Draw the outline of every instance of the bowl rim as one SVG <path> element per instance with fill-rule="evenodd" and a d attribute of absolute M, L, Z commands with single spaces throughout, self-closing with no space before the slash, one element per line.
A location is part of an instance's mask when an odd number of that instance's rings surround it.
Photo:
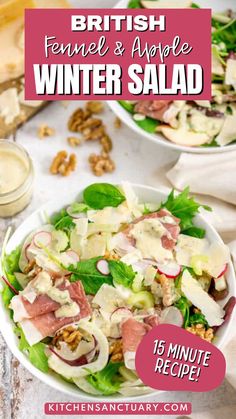
<path fill-rule="evenodd" d="M 184 152 L 190 154 L 212 154 L 225 153 L 236 150 L 236 143 L 234 144 L 224 146 L 220 147 L 189 147 L 175 144 L 165 138 L 162 134 L 158 133 L 154 134 L 148 132 L 138 126 L 132 118 L 132 115 L 127 111 L 116 101 L 107 101 L 107 103 L 110 108 L 119 119 L 129 128 L 134 132 L 158 145 L 165 147 L 174 151 L 180 152 Z"/>
<path fill-rule="evenodd" d="M 236 143 L 220 147 L 189 147 L 173 143 L 167 139 L 161 133 L 152 134 L 139 127 L 132 118 L 130 114 L 116 101 L 107 101 L 108 105 L 115 114 L 117 116 L 133 131 L 156 144 L 170 149 L 174 151 L 183 152 L 193 154 L 211 154 L 224 153 L 236 150 Z M 118 0 L 113 9 L 127 8 L 128 0 Z M 210 8 L 214 7 L 214 3 Z"/>
<path fill-rule="evenodd" d="M 62 393 L 87 401 L 96 401 L 100 402 L 107 401 L 132 401 L 138 398 L 142 400 L 147 398 L 165 392 L 160 390 L 154 390 L 148 394 L 125 397 L 121 395 L 107 396 L 98 397 L 85 393 L 73 384 L 68 383 L 53 372 L 45 373 L 37 369 L 30 361 L 26 355 L 19 350 L 16 341 L 16 336 L 13 330 L 14 321 L 10 319 L 8 310 L 4 306 L 2 299 L 0 297 L 0 316 L 3 321 L 0 324 L 0 331 L 9 349 L 22 365 L 33 375 L 45 384 Z M 16 229 L 9 239 L 6 247 L 6 251 L 12 251 L 17 245 L 17 243 L 13 245 L 19 235 L 25 237 L 32 231 L 32 227 L 26 231 L 29 224 L 37 217 L 41 224 L 43 224 L 42 215 L 46 212 L 49 216 L 55 212 L 68 205 L 77 197 L 81 195 L 86 186 L 85 184 L 81 189 L 72 191 L 66 195 L 47 202 L 30 214 Z M 137 194 L 148 191 L 154 195 L 154 199 L 163 199 L 167 196 L 167 192 L 151 186 L 129 182 L 135 190 Z M 198 214 L 195 219 L 203 223 L 207 232 L 213 235 L 216 241 L 223 243 L 223 241 L 218 233 L 212 225 L 208 223 L 202 215 Z M 227 323 L 227 325 L 223 335 L 215 345 L 217 348 L 222 348 L 227 341 L 228 336 L 232 328 L 233 316 L 231 316 Z M 236 287 L 235 274 L 232 261 L 229 261 L 229 276 L 232 282 L 232 296 L 236 296 Z M 0 275 L 2 275 L 2 268 L 0 265 Z M 159 198 L 155 198 L 155 195 L 159 195 Z"/>

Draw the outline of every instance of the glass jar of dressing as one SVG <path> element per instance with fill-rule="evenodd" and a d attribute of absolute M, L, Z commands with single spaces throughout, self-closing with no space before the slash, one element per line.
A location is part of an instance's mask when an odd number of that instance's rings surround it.
<path fill-rule="evenodd" d="M 13 142 L 6 140 L 0 140 L 0 217 L 11 217 L 24 209 L 29 203 L 32 197 L 34 173 L 32 162 L 27 152 L 19 145 Z"/>

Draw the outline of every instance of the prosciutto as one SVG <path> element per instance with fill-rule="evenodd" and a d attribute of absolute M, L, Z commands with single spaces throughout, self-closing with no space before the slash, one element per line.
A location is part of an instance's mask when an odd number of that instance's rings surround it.
<path fill-rule="evenodd" d="M 79 281 L 78 281 L 71 284 L 66 288 L 64 284 L 64 289 L 68 289 L 71 297 L 79 306 L 80 311 L 79 311 L 78 315 L 71 317 L 65 317 L 57 318 L 54 313 L 60 306 L 60 304 L 52 300 L 46 295 L 38 295 L 32 304 L 28 301 L 24 299 L 21 295 L 14 297 L 15 301 L 11 306 L 16 309 L 21 305 L 21 320 L 18 320 L 19 324 L 23 331 L 26 338 L 30 345 L 33 345 L 48 336 L 53 336 L 57 330 L 66 325 L 80 320 L 83 318 L 89 318 L 91 315 L 91 308 L 84 291 L 83 284 Z M 23 313 L 25 313 L 25 318 L 22 317 Z M 14 318 L 16 313 L 14 312 Z"/>
<path fill-rule="evenodd" d="M 14 313 L 14 321 L 18 322 L 24 319 L 29 319 L 43 315 L 48 313 L 53 312 L 60 308 L 61 305 L 57 302 L 51 299 L 47 294 L 37 295 L 31 303 L 26 297 L 32 287 L 33 280 L 31 283 L 25 289 L 22 293 L 13 297 L 11 301 L 11 307 Z M 65 280 L 58 288 L 61 290 L 68 290 L 72 300 L 78 303 L 79 307 L 83 309 L 84 305 L 87 301 L 86 297 L 84 293 L 83 287 L 80 281 L 67 284 Z"/>
<path fill-rule="evenodd" d="M 152 101 L 148 100 L 143 100 L 145 101 L 140 101 L 136 104 L 134 109 L 136 113 L 139 113 L 156 120 L 164 121 L 164 115 L 165 113 L 168 109 L 172 101 L 168 100 L 156 100 Z"/>
<path fill-rule="evenodd" d="M 177 241 L 178 236 L 180 232 L 180 225 L 179 227 L 180 220 L 176 217 L 173 216 L 167 209 L 163 208 L 156 212 L 141 216 L 134 221 L 133 224 L 136 224 L 146 219 L 155 218 L 159 218 L 159 219 L 163 226 L 166 230 L 166 234 L 162 236 L 161 241 L 162 241 L 162 245 L 165 249 L 172 250 L 173 250 Z M 132 229 L 132 225 L 126 230 L 126 234 L 130 235 L 129 234 L 130 230 Z"/>
<path fill-rule="evenodd" d="M 131 317 L 122 323 L 121 327 L 121 331 L 123 348 L 123 352 L 125 364 L 126 367 L 133 370 L 135 369 L 135 355 L 139 344 L 143 338 L 152 328 L 149 324 L 143 323 L 136 320 Z"/>

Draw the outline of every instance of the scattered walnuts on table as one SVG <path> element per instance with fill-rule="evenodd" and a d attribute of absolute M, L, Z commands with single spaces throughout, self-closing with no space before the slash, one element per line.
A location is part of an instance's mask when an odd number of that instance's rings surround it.
<path fill-rule="evenodd" d="M 63 150 L 64 151 L 59 151 L 53 160 L 51 164 L 50 169 L 51 174 L 61 174 L 62 176 L 66 176 L 70 175 L 70 173 L 76 169 L 77 160 L 75 154 L 71 154 L 68 158 L 68 154 L 67 152 Z"/>
<path fill-rule="evenodd" d="M 38 131 L 38 136 L 40 139 L 44 139 L 43 138 L 55 135 L 55 129 L 48 126 L 49 125 L 43 124 L 39 126 Z"/>
<path fill-rule="evenodd" d="M 115 164 L 114 162 L 107 153 L 103 152 L 99 155 L 95 154 L 94 153 L 89 156 L 89 161 L 92 172 L 97 176 L 101 176 L 105 173 L 109 173 L 113 172 L 115 168 Z"/>

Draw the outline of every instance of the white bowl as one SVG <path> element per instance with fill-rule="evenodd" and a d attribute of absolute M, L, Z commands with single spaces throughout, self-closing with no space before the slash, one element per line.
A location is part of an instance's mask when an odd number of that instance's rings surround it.
<path fill-rule="evenodd" d="M 96 398 L 83 392 L 73 384 L 68 383 L 53 373 L 44 373 L 40 371 L 32 365 L 26 355 L 21 352 L 18 348 L 18 341 L 16 336 L 13 331 L 14 324 L 9 315 L 9 311 L 5 307 L 0 297 L 0 330 L 7 344 L 14 355 L 26 369 L 36 377 L 53 388 L 74 397 L 78 397 L 87 401 L 96 400 L 121 400 L 136 399 L 138 397 L 127 398 L 118 395 L 109 397 Z M 46 204 L 36 211 L 21 224 L 11 237 L 7 245 L 6 252 L 10 252 L 23 242 L 27 235 L 43 224 L 43 214 L 47 214 L 49 217 L 53 214 L 77 199 L 82 200 L 83 189 L 79 193 L 75 192 L 54 200 Z M 140 200 L 144 202 L 161 202 L 166 198 L 166 194 L 151 187 L 140 185 L 133 185 L 135 191 Z M 197 215 L 195 219 L 196 225 L 205 228 L 206 232 L 206 236 L 210 242 L 222 242 L 220 237 L 213 227 L 207 224 L 202 215 Z M 228 263 L 227 278 L 229 289 L 229 294 L 226 299 L 220 302 L 223 307 L 230 296 L 236 296 L 236 284 L 234 271 L 232 263 Z M 217 339 L 215 345 L 218 347 L 223 347 L 229 333 L 232 328 L 232 316 L 229 321 L 220 328 L 217 333 Z M 141 397 L 144 398 L 150 396 L 150 394 Z M 140 401 L 140 396 L 138 398 Z"/>
<path fill-rule="evenodd" d="M 138 126 L 133 119 L 133 115 L 132 115 L 127 111 L 116 101 L 106 101 L 114 113 L 129 127 L 139 135 L 160 145 L 177 151 L 192 153 L 207 154 L 227 152 L 234 150 L 236 150 L 236 144 L 234 144 L 222 147 L 189 147 L 175 144 L 165 138 L 162 134 L 158 133 L 152 134 L 147 132 L 143 129 Z M 217 12 L 223 11 L 229 8 L 235 9 L 235 0 L 196 0 L 195 2 L 202 7 L 207 8 L 211 8 Z M 129 0 L 121 0 L 116 4 L 115 8 L 127 8 Z"/>

